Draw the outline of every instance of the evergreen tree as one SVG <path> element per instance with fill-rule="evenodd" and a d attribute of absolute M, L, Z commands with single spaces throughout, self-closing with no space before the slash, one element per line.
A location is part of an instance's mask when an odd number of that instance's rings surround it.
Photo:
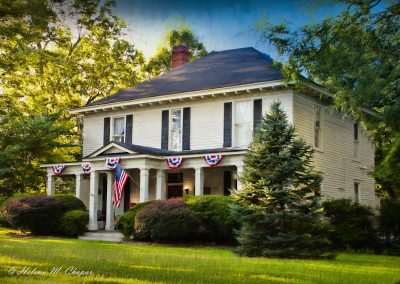
<path fill-rule="evenodd" d="M 271 107 L 270 113 L 266 114 L 255 134 L 252 142 L 244 160 L 244 172 L 239 178 L 243 185 L 242 190 L 234 193 L 236 204 L 233 209 L 236 215 L 243 222 L 237 238 L 240 244 L 237 250 L 239 254 L 251 256 L 301 258 L 308 258 L 321 257 L 329 248 L 327 239 L 324 235 L 324 223 L 321 217 L 322 210 L 319 198 L 319 190 L 322 179 L 321 175 L 312 168 L 313 149 L 303 140 L 296 137 L 295 128 L 288 123 L 287 118 L 279 103 L 275 102 Z"/>

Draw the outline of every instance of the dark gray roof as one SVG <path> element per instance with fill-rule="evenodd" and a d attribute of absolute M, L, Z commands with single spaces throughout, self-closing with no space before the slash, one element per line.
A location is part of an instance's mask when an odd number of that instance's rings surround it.
<path fill-rule="evenodd" d="M 221 153 L 243 151 L 243 149 L 227 148 L 221 148 L 207 149 L 195 150 L 173 151 L 150 147 L 138 145 L 119 142 L 110 142 L 110 143 L 102 147 L 86 157 L 87 158 L 91 156 L 94 153 L 106 147 L 110 144 L 114 143 L 120 146 L 130 150 L 139 154 L 148 154 L 158 156 L 175 156 L 195 154 Z M 107 153 L 108 154 L 101 154 L 98 156 L 120 156 L 121 154 L 126 155 L 131 155 L 127 153 L 115 153 L 111 154 Z"/>
<path fill-rule="evenodd" d="M 182 65 L 155 78 L 119 92 L 112 96 L 95 101 L 90 105 L 95 105 L 111 103 L 166 95 L 171 94 L 210 89 L 277 80 L 282 79 L 282 73 L 280 69 L 274 67 L 271 58 L 265 54 L 251 47 L 245 48 L 213 52 L 195 61 Z"/>

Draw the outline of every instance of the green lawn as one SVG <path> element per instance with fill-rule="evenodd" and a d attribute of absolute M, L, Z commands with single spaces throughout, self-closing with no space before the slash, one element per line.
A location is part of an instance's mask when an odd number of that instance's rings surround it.
<path fill-rule="evenodd" d="M 368 255 L 364 254 L 340 254 L 334 261 L 296 260 L 286 260 L 238 257 L 228 249 L 214 248 L 189 248 L 132 244 L 118 244 L 57 238 L 20 238 L 10 237 L 5 234 L 11 231 L 0 227 L 0 283 L 45 283 L 63 282 L 68 283 L 75 282 L 138 283 L 289 283 L 355 283 L 359 284 L 376 283 L 388 283 L 393 284 L 400 279 L 400 258 L 396 257 Z M 74 271 L 68 267 L 75 267 L 77 271 L 93 271 L 92 275 L 84 277 L 65 274 Z M 62 267 L 58 272 L 50 273 L 52 267 Z M 28 275 L 34 270 L 44 275 Z"/>

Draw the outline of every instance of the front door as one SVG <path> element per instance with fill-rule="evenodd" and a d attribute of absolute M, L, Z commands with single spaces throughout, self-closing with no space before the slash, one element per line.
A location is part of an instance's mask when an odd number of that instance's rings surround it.
<path fill-rule="evenodd" d="M 131 204 L 130 203 L 130 191 L 131 185 L 130 187 L 130 182 L 129 177 L 125 185 L 123 190 L 124 198 L 124 212 L 125 212 L 129 209 Z"/>
<path fill-rule="evenodd" d="M 167 198 L 175 198 L 182 197 L 183 195 L 183 173 L 169 173 L 168 176 L 167 194 Z"/>

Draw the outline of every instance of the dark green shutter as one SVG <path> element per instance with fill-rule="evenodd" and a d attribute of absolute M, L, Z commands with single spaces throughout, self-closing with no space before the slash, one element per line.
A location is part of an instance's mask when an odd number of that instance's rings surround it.
<path fill-rule="evenodd" d="M 105 117 L 104 119 L 104 123 L 103 140 L 103 144 L 104 146 L 108 144 L 110 141 L 110 117 Z"/>
<path fill-rule="evenodd" d="M 232 145 L 232 102 L 227 102 L 229 103 L 224 103 L 224 122 L 223 141 L 223 147 L 231 147 Z"/>
<path fill-rule="evenodd" d="M 168 146 L 169 126 L 169 110 L 166 110 L 162 111 L 162 118 L 161 137 L 161 149 L 163 149 L 168 150 Z"/>
<path fill-rule="evenodd" d="M 253 112 L 253 131 L 257 131 L 256 130 L 260 124 L 262 119 L 262 99 L 256 99 L 255 101 L 254 99 Z"/>
<path fill-rule="evenodd" d="M 183 108 L 183 120 L 182 139 L 182 150 L 190 150 L 190 124 L 191 112 L 191 108 L 189 107 L 185 107 L 187 108 Z"/>
<path fill-rule="evenodd" d="M 125 133 L 126 131 L 125 139 L 125 143 L 130 144 L 132 144 L 132 140 L 133 122 L 133 115 L 127 115 L 126 118 L 126 128 Z"/>

